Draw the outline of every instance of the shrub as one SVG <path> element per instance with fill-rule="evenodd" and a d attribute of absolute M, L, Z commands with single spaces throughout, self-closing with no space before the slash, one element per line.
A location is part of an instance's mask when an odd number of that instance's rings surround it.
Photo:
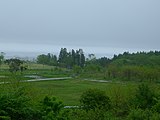
<path fill-rule="evenodd" d="M 126 91 L 123 90 L 121 86 L 122 85 L 117 84 L 116 86 L 115 84 L 111 91 L 111 97 L 112 105 L 112 109 L 111 109 L 114 113 L 116 116 L 125 117 L 127 114 L 128 116 L 129 108 L 130 110 L 129 105 L 128 99 L 130 99 L 130 97 L 131 97 L 129 93 L 126 93 L 129 95 L 127 95 L 124 93 L 129 91 L 128 90 Z"/>
<path fill-rule="evenodd" d="M 160 120 L 160 114 L 159 114 L 155 112 L 155 114 L 154 112 L 150 118 L 150 120 Z"/>
<path fill-rule="evenodd" d="M 75 110 L 71 110 L 70 113 L 70 118 L 69 116 L 70 120 L 119 120 L 117 119 L 116 118 L 111 112 L 102 110 L 103 109 L 98 109 L 86 111 L 81 109 L 73 109 Z"/>
<path fill-rule="evenodd" d="M 11 91 L 4 94 L 1 94 L 0 97 L 0 118 L 6 119 L 19 120 L 26 120 L 35 119 L 35 114 L 36 116 L 37 111 L 33 109 L 31 104 L 29 103 L 30 99 L 27 96 L 25 92 L 24 88 L 18 88 L 14 91 Z M 36 117 L 37 119 L 37 116 Z"/>
<path fill-rule="evenodd" d="M 106 95 L 104 91 L 101 91 L 97 89 L 90 89 L 86 91 L 85 91 L 82 95 L 80 99 L 80 102 L 84 109 L 89 110 L 91 109 L 94 110 L 98 108 L 99 109 L 109 110 L 111 106 L 111 103 L 109 97 L 107 96 Z"/>
<path fill-rule="evenodd" d="M 128 118 L 127 116 L 128 120 L 150 120 L 151 115 L 152 117 L 152 112 L 148 110 L 137 109 L 133 109 L 133 111 L 132 109 L 128 116 Z"/>
<path fill-rule="evenodd" d="M 41 103 L 42 119 L 45 120 L 65 120 L 69 117 L 68 116 L 66 113 L 66 111 L 63 111 L 64 106 L 62 102 L 57 100 L 55 97 L 49 98 L 51 97 L 46 96 L 42 102 Z"/>
<path fill-rule="evenodd" d="M 127 118 L 129 120 L 160 120 L 160 114 L 156 112 L 153 112 L 148 109 L 144 110 L 140 109 L 135 109 L 131 110 L 131 111 Z"/>
<path fill-rule="evenodd" d="M 156 104 L 156 99 L 155 101 L 156 95 L 155 94 L 150 88 L 147 84 L 143 84 L 139 85 L 139 86 L 136 92 L 135 99 L 133 101 L 134 106 L 140 108 L 144 109 L 149 108 L 150 108 L 154 105 Z"/>

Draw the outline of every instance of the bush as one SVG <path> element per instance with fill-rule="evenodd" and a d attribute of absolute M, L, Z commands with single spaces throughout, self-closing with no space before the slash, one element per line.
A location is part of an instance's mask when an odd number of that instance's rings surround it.
<path fill-rule="evenodd" d="M 160 120 L 160 114 L 156 113 L 153 113 L 151 117 L 150 116 L 150 120 Z"/>
<path fill-rule="evenodd" d="M 0 120 L 68 120 L 68 111 L 63 109 L 64 107 L 64 106 L 61 101 L 58 101 L 55 97 L 51 98 L 49 97 L 45 97 L 42 102 L 38 104 L 32 103 L 31 99 L 29 97 L 25 88 L 26 87 L 17 87 L 10 90 L 8 90 L 0 94 Z"/>
<path fill-rule="evenodd" d="M 62 102 L 57 100 L 55 97 L 49 98 L 51 97 L 46 96 L 42 102 L 41 101 L 41 105 L 42 119 L 45 120 L 65 120 L 69 117 L 68 116 L 66 113 L 66 111 L 63 111 L 64 106 Z"/>
<path fill-rule="evenodd" d="M 133 101 L 134 106 L 139 108 L 144 109 L 149 108 L 149 109 L 154 105 L 156 104 L 156 99 L 155 101 L 156 95 L 155 94 L 150 88 L 147 84 L 143 84 L 139 85 L 139 86 L 136 92 L 135 99 Z"/>
<path fill-rule="evenodd" d="M 104 91 L 101 91 L 97 89 L 90 89 L 86 91 L 82 94 L 82 95 L 80 99 L 80 102 L 84 109 L 88 110 L 92 110 L 90 109 L 94 110 L 98 108 L 99 109 L 109 110 L 111 106 L 111 103 L 109 97 L 107 96 L 106 95 Z"/>
<path fill-rule="evenodd" d="M 86 111 L 81 109 L 73 109 L 75 110 L 71 110 L 70 113 L 70 118 L 69 116 L 70 120 L 119 120 L 117 119 L 116 118 L 111 112 L 102 110 L 103 109 L 98 109 Z"/>
<path fill-rule="evenodd" d="M 128 120 L 150 120 L 151 115 L 152 117 L 152 112 L 148 110 L 136 109 L 132 109 L 134 110 L 131 110 L 130 114 L 128 116 Z"/>
<path fill-rule="evenodd" d="M 155 98 L 156 103 L 153 107 L 152 105 L 152 109 L 151 109 L 153 112 L 160 113 L 160 97 L 156 97 L 158 98 Z"/>
<path fill-rule="evenodd" d="M 116 116 L 125 117 L 127 114 L 128 116 L 129 108 L 130 110 L 129 105 L 128 98 L 129 100 L 131 96 L 130 96 L 128 92 L 127 94 L 129 95 L 127 95 L 124 93 L 129 91 L 130 90 L 124 91 L 121 86 L 122 85 L 117 84 L 116 86 L 115 84 L 111 91 L 111 97 L 112 105 L 112 109 L 111 109 L 114 113 Z"/>
<path fill-rule="evenodd" d="M 131 111 L 127 118 L 129 120 L 160 120 L 160 114 L 156 112 L 153 112 L 148 109 L 144 110 L 140 109 L 135 109 L 131 110 Z"/>
<path fill-rule="evenodd" d="M 30 100 L 27 96 L 25 92 L 24 88 L 18 88 L 14 91 L 11 91 L 4 94 L 1 94 L 0 97 L 0 118 L 6 119 L 17 120 L 29 120 L 34 119 L 36 120 L 37 116 L 36 117 L 37 111 L 33 109 L 32 105 L 29 102 Z"/>

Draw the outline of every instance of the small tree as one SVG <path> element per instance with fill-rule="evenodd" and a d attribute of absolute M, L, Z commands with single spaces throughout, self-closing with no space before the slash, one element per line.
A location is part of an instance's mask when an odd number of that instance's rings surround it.
<path fill-rule="evenodd" d="M 0 55 L 0 67 L 1 65 L 2 64 L 4 59 L 4 54 L 6 53 L 1 52 Z"/>
<path fill-rule="evenodd" d="M 79 66 L 75 65 L 73 68 L 73 71 L 74 75 L 78 75 L 82 72 L 82 68 Z"/>
<path fill-rule="evenodd" d="M 4 62 L 6 63 L 10 66 L 9 67 L 10 72 L 17 72 L 19 69 L 22 73 L 24 71 L 22 70 L 28 69 L 23 67 L 25 66 L 22 66 L 23 62 L 23 61 L 16 58 L 14 59 L 8 59 Z"/>

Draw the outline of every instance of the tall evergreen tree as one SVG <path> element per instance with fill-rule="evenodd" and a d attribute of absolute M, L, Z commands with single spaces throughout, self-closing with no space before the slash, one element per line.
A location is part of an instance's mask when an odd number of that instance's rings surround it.
<path fill-rule="evenodd" d="M 59 56 L 59 63 L 64 64 L 66 63 L 67 55 L 68 57 L 67 49 L 65 48 L 61 48 Z"/>
<path fill-rule="evenodd" d="M 80 63 L 80 66 L 83 67 L 84 67 L 85 61 L 85 57 L 82 49 L 79 49 L 80 61 L 79 59 Z"/>
<path fill-rule="evenodd" d="M 60 66 L 67 67 L 67 68 L 71 68 L 76 65 L 79 66 L 83 67 L 85 63 L 85 57 L 82 49 L 76 50 L 76 53 L 75 50 L 71 49 L 73 50 L 71 52 L 67 52 L 67 49 L 65 48 L 61 48 L 59 56 L 59 62 Z"/>
<path fill-rule="evenodd" d="M 73 48 L 72 51 L 72 66 L 74 66 L 76 62 L 75 63 L 76 58 L 75 60 L 76 57 L 76 54 Z"/>

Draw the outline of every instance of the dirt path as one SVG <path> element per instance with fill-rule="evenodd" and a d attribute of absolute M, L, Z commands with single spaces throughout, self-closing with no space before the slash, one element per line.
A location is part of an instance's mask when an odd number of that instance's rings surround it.
<path fill-rule="evenodd" d="M 72 77 L 62 77 L 60 78 L 39 78 L 27 80 L 19 81 L 22 82 L 34 82 L 43 81 L 47 81 L 60 80 L 72 79 Z M 87 79 L 83 79 L 81 80 L 94 82 L 107 83 L 111 82 L 113 81 L 101 80 Z M 0 84 L 4 84 L 9 83 L 11 82 L 0 82 Z"/>
<path fill-rule="evenodd" d="M 73 77 L 63 77 L 59 78 L 41 78 L 37 79 L 25 80 L 19 82 L 32 82 L 45 81 L 49 81 L 58 80 L 62 80 L 71 79 Z M 11 82 L 0 82 L 0 84 L 4 84 L 9 83 Z"/>

